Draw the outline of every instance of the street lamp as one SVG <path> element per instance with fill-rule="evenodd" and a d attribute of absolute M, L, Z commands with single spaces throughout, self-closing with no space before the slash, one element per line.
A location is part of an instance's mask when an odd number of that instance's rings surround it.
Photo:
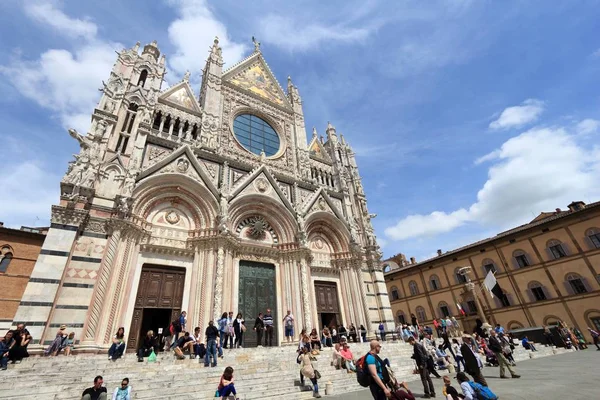
<path fill-rule="evenodd" d="M 475 292 L 475 284 L 471 280 L 469 274 L 472 268 L 469 266 L 465 267 L 461 267 L 458 271 L 459 274 L 464 276 L 466 281 L 465 286 L 466 291 L 471 293 L 475 301 L 478 315 L 482 322 L 484 326 L 489 326 L 486 319 L 485 315 L 483 311 L 483 308 L 477 295 Z"/>

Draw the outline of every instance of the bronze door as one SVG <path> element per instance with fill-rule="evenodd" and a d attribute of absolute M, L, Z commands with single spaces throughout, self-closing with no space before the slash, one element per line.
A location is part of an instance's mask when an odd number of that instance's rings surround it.
<path fill-rule="evenodd" d="M 253 330 L 255 320 L 259 312 L 266 313 L 267 308 L 271 309 L 271 313 L 274 321 L 274 330 L 273 334 L 274 342 L 277 342 L 277 318 L 276 310 L 277 306 L 276 297 L 275 274 L 275 265 L 269 264 L 246 261 L 241 260 L 239 267 L 239 280 L 238 311 L 233 310 L 235 316 L 238 312 L 242 313 L 246 322 L 247 330 L 243 339 L 245 347 L 257 347 L 256 334 Z"/>
<path fill-rule="evenodd" d="M 321 323 L 321 327 L 332 325 L 338 325 L 341 321 L 339 303 L 337 293 L 337 283 L 320 281 L 316 281 L 314 284 L 316 301 L 317 312 L 319 315 L 319 320 Z"/>
<path fill-rule="evenodd" d="M 128 351 L 136 351 L 139 339 L 146 333 L 140 331 L 143 324 L 143 320 L 144 310 L 152 309 L 163 310 L 170 310 L 171 315 L 170 320 L 166 326 L 153 328 L 158 335 L 158 328 L 163 328 L 163 333 L 168 335 L 168 324 L 177 318 L 181 312 L 185 275 L 185 269 L 148 265 L 143 265 L 142 271 L 136 297 L 135 306 L 130 330 L 129 331 L 127 345 Z"/>

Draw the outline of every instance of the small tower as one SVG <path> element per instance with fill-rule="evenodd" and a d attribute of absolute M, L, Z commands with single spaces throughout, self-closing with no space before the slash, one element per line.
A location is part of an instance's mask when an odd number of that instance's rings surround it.
<path fill-rule="evenodd" d="M 203 69 L 200 96 L 199 102 L 202 109 L 202 120 L 205 121 L 202 125 L 200 133 L 202 142 L 207 143 L 216 143 L 217 132 L 212 130 L 221 125 L 220 124 L 222 109 L 222 97 L 221 90 L 223 67 L 222 49 L 219 46 L 219 41 L 216 36 L 210 50 L 209 56 Z"/>

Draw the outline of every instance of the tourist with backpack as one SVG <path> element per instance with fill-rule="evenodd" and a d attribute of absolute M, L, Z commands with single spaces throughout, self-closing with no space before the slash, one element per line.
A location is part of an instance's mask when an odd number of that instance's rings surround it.
<path fill-rule="evenodd" d="M 479 383 L 470 381 L 464 372 L 459 372 L 456 377 L 461 387 L 465 400 L 496 400 L 499 398 L 486 386 L 484 386 Z"/>
<path fill-rule="evenodd" d="M 413 346 L 414 352 L 413 357 L 416 363 L 421 379 L 424 389 L 425 395 L 422 397 L 427 398 L 435 397 L 435 389 L 432 381 L 430 376 L 430 372 L 429 368 L 432 368 L 428 363 L 430 357 L 426 349 L 412 337 L 410 337 L 408 343 Z"/>
<path fill-rule="evenodd" d="M 376 340 L 372 340 L 370 343 L 370 351 L 364 356 L 359 359 L 356 366 L 357 380 L 360 385 L 364 387 L 369 387 L 374 400 L 384 400 L 387 398 L 391 397 L 391 391 L 386 385 L 389 380 L 389 375 L 384 362 L 379 356 L 381 349 L 380 343 Z"/>

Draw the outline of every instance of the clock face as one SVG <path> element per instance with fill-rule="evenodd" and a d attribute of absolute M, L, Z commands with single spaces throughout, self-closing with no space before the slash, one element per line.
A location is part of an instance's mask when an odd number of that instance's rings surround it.
<path fill-rule="evenodd" d="M 275 130 L 264 120 L 252 114 L 240 114 L 234 119 L 233 130 L 236 139 L 245 149 L 259 156 L 263 151 L 267 157 L 273 156 L 279 152 L 281 146 L 281 142 L 279 137 Z"/>

